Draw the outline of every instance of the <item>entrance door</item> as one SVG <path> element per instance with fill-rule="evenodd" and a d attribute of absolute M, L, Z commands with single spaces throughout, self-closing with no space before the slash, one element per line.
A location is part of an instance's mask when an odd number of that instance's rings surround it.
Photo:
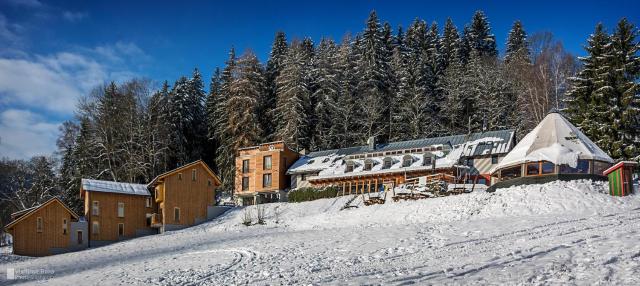
<path fill-rule="evenodd" d="M 123 223 L 119 223 L 118 226 L 118 235 L 119 237 L 123 237 L 124 235 L 124 225 Z"/>
<path fill-rule="evenodd" d="M 79 245 L 82 245 L 83 243 L 83 232 L 81 231 L 77 231 L 77 241 Z"/>

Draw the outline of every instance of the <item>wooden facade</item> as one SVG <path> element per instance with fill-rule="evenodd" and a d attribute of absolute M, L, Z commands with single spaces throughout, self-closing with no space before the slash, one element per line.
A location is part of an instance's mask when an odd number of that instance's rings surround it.
<path fill-rule="evenodd" d="M 63 250 L 71 248 L 71 236 L 77 234 L 71 233 L 71 222 L 77 221 L 78 215 L 65 206 L 58 198 L 53 198 L 39 206 L 14 216 L 14 221 L 6 226 L 7 232 L 11 234 L 13 238 L 13 252 L 18 255 L 35 256 L 45 256 L 54 254 L 62 251 L 55 251 L 55 249 Z"/>
<path fill-rule="evenodd" d="M 289 188 L 290 184 L 290 178 L 286 173 L 289 167 L 299 158 L 299 154 L 289 149 L 282 141 L 277 141 L 240 149 L 235 159 L 235 172 L 234 195 L 238 197 L 245 198 L 242 204 L 251 204 L 256 203 L 254 198 L 262 195 L 271 200 L 275 200 L 279 192 Z M 270 159 L 271 164 L 268 163 Z"/>
<path fill-rule="evenodd" d="M 152 219 L 152 225 L 155 227 L 160 227 L 162 231 L 181 228 L 197 224 L 207 219 L 208 215 L 208 208 L 215 205 L 215 190 L 221 185 L 221 181 L 203 161 L 199 160 L 163 174 L 157 177 L 148 185 L 154 189 L 154 202 L 158 204 L 157 212 Z"/>
<path fill-rule="evenodd" d="M 116 193 L 92 191 L 82 190 L 84 201 L 84 215 L 88 222 L 88 229 L 90 242 L 91 246 L 96 246 L 105 242 L 111 242 L 136 237 L 141 235 L 152 234 L 153 230 L 150 226 L 147 219 L 154 211 L 154 205 L 150 196 Z"/>
<path fill-rule="evenodd" d="M 625 196 L 630 194 L 634 192 L 633 181 L 632 175 L 634 171 L 634 169 L 639 165 L 635 162 L 631 161 L 624 161 L 618 163 L 603 171 L 603 175 L 608 177 L 609 185 L 609 191 L 610 195 L 615 196 Z"/>

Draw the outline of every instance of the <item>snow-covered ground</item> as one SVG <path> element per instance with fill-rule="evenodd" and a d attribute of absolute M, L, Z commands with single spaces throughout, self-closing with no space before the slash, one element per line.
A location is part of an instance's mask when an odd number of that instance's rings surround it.
<path fill-rule="evenodd" d="M 267 224 L 247 227 L 241 224 L 244 212 L 249 210 L 255 219 L 257 208 L 235 209 L 217 220 L 187 229 L 128 241 L 90 250 L 48 257 L 14 261 L 0 260 L 0 284 L 18 282 L 5 280 L 6 268 L 53 270 L 46 282 L 53 285 L 157 284 L 161 285 L 240 284 L 381 284 L 386 285 L 429 284 L 517 284 L 640 285 L 640 196 L 612 197 L 604 193 L 604 184 L 578 181 L 502 189 L 494 193 L 478 192 L 456 196 L 393 203 L 390 199 L 386 204 L 363 207 L 360 198 L 353 201 L 361 207 L 339 211 L 349 197 L 293 204 L 282 203 L 266 205 Z"/>

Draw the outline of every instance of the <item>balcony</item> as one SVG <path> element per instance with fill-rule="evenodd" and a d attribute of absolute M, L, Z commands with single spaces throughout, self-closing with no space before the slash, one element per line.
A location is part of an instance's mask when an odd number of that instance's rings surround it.
<path fill-rule="evenodd" d="M 158 228 L 162 227 L 162 215 L 158 213 L 153 213 L 151 217 L 151 222 L 150 226 L 153 228 Z"/>

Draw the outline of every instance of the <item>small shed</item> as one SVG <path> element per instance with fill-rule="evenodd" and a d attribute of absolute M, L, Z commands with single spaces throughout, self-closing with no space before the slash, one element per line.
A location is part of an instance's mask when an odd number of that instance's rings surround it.
<path fill-rule="evenodd" d="M 638 164 L 632 161 L 622 161 L 605 170 L 603 173 L 603 175 L 608 177 L 610 193 L 610 195 L 615 196 L 625 196 L 633 193 L 633 183 L 632 178 L 633 170 Z"/>

